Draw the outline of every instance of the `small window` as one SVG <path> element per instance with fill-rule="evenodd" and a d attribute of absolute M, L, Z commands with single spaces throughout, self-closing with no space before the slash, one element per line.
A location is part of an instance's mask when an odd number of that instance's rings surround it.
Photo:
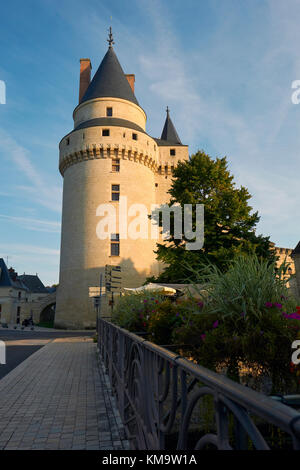
<path fill-rule="evenodd" d="M 136 133 L 132 133 L 132 139 L 134 140 L 138 140 L 138 135 Z"/>
<path fill-rule="evenodd" d="M 21 299 L 21 292 L 18 292 L 18 299 Z"/>
<path fill-rule="evenodd" d="M 123 136 L 124 139 L 126 137 L 126 133 L 124 131 Z"/>
<path fill-rule="evenodd" d="M 106 110 L 106 116 L 108 117 L 112 117 L 113 115 L 113 108 L 111 107 L 107 107 Z"/>
<path fill-rule="evenodd" d="M 82 136 L 83 140 L 85 139 L 85 135 L 84 132 Z"/>
<path fill-rule="evenodd" d="M 112 185 L 112 201 L 119 201 L 120 193 L 120 185 Z"/>
<path fill-rule="evenodd" d="M 110 130 L 108 129 L 103 129 L 102 132 L 102 136 L 109 136 L 110 134 Z"/>
<path fill-rule="evenodd" d="M 176 154 L 176 150 L 174 149 L 170 149 L 170 156 L 175 156 Z"/>
<path fill-rule="evenodd" d="M 119 234 L 111 234 L 111 256 L 119 256 L 120 254 L 120 245 Z"/>
<path fill-rule="evenodd" d="M 119 172 L 120 170 L 120 159 L 115 158 L 113 159 L 112 160 L 112 171 L 115 172 Z"/>
<path fill-rule="evenodd" d="M 69 145 L 70 143 L 70 138 L 67 138 L 66 141 L 66 145 Z"/>

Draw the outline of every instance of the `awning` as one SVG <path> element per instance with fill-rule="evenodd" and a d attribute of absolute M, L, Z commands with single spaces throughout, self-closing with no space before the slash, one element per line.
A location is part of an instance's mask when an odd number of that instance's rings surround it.
<path fill-rule="evenodd" d="M 160 293 L 164 295 L 172 295 L 176 294 L 176 289 L 153 283 L 149 283 L 149 284 L 136 288 L 123 288 L 124 291 L 128 293 L 133 293 L 152 292 Z"/>

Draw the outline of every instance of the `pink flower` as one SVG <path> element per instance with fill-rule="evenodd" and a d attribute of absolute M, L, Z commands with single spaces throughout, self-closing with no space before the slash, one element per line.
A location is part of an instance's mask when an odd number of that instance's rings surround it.
<path fill-rule="evenodd" d="M 272 302 L 266 302 L 265 305 L 265 307 L 270 308 L 273 306 Z"/>
<path fill-rule="evenodd" d="M 206 337 L 206 336 L 207 335 L 203 334 L 202 333 L 201 338 L 204 342 Z"/>
<path fill-rule="evenodd" d="M 219 322 L 217 319 L 213 324 L 213 328 L 217 328 L 219 324 Z"/>
<path fill-rule="evenodd" d="M 282 304 L 278 303 L 274 303 L 274 306 L 280 309 L 282 308 Z"/>

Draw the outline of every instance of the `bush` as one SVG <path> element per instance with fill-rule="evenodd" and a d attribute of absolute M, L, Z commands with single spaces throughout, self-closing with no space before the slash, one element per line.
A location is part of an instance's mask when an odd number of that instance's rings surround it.
<path fill-rule="evenodd" d="M 197 284 L 201 284 L 206 281 L 205 292 L 199 292 L 201 299 L 178 300 L 174 303 L 160 295 L 149 293 L 127 295 L 119 300 L 112 319 L 121 326 L 131 331 L 149 333 L 149 339 L 158 344 L 165 345 L 177 345 L 177 351 L 202 365 L 218 372 L 223 371 L 232 379 L 240 381 L 260 390 L 262 379 L 268 379 L 272 386 L 272 393 L 282 393 L 294 392 L 300 379 L 299 367 L 291 367 L 292 343 L 300 333 L 300 307 L 296 313 L 296 301 L 290 296 L 282 275 L 283 266 L 276 270 L 275 264 L 260 260 L 255 256 L 241 256 L 234 260 L 226 273 L 221 272 L 212 264 L 196 271 Z M 197 285 L 192 287 L 197 290 Z"/>
<path fill-rule="evenodd" d="M 290 297 L 282 275 L 283 265 L 276 271 L 275 264 L 260 260 L 255 255 L 241 256 L 234 260 L 227 273 L 221 273 L 213 264 L 201 269 L 197 274 L 198 283 L 206 280 L 206 286 L 209 296 L 206 300 L 206 308 L 197 315 L 193 314 L 193 324 L 186 323 L 172 333 L 174 341 L 187 343 L 191 346 L 185 353 L 191 355 L 202 365 L 218 371 L 223 366 L 231 378 L 239 380 L 241 372 L 248 374 L 252 381 L 253 377 L 259 378 L 268 376 L 272 382 L 274 392 L 285 391 L 296 384 L 294 378 L 290 372 L 291 348 L 292 341 L 296 338 L 300 323 L 300 315 L 296 313 L 286 314 L 296 309 L 296 301 Z"/>
<path fill-rule="evenodd" d="M 156 305 L 155 310 L 151 314 L 149 318 L 148 326 L 148 330 L 151 335 L 151 341 L 161 345 L 170 345 L 172 341 L 172 333 L 173 329 L 180 325 L 182 321 L 177 305 L 166 300 Z"/>
<path fill-rule="evenodd" d="M 124 328 L 134 332 L 146 332 L 148 329 L 148 321 L 150 316 L 155 310 L 159 302 L 163 301 L 163 296 L 159 294 L 143 292 L 145 293 L 132 294 L 128 294 L 120 298 L 113 312 L 112 319 L 113 322 Z"/>

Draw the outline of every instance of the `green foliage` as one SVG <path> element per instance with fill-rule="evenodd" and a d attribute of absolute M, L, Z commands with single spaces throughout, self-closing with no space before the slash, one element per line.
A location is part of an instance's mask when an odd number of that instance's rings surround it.
<path fill-rule="evenodd" d="M 145 293 L 131 294 L 127 294 L 119 299 L 115 308 L 114 309 L 112 317 L 112 321 L 122 327 L 130 331 L 143 332 L 147 330 L 147 322 L 150 315 L 155 309 L 158 303 L 163 300 L 163 296 L 156 293 L 143 292 Z"/>
<path fill-rule="evenodd" d="M 167 299 L 164 302 L 157 304 L 155 310 L 151 313 L 147 327 L 151 335 L 151 341 L 161 345 L 167 345 L 171 344 L 172 340 L 172 332 L 174 328 L 182 323 L 182 319 L 180 314 L 179 309 L 176 304 L 171 303 Z"/>
<path fill-rule="evenodd" d="M 143 331 L 149 333 L 149 339 L 158 344 L 173 344 L 178 352 L 202 365 L 218 372 L 224 371 L 231 379 L 245 383 L 261 391 L 262 380 L 268 378 L 272 384 L 272 393 L 291 393 L 299 389 L 300 367 L 291 368 L 292 341 L 300 337 L 300 309 L 288 292 L 282 274 L 285 269 L 284 265 L 276 269 L 274 264 L 255 255 L 240 255 L 231 262 L 228 270 L 224 273 L 213 265 L 203 266 L 196 270 L 192 266 L 192 277 L 198 283 L 192 287 L 197 290 L 197 284 L 205 285 L 205 291 L 198 291 L 198 299 L 192 298 L 185 300 L 178 299 L 174 304 L 160 296 L 149 294 L 131 295 L 121 298 L 114 319 L 120 325 L 132 331 Z"/>
<path fill-rule="evenodd" d="M 290 371 L 291 349 L 292 341 L 296 339 L 300 326 L 300 315 L 298 320 L 287 316 L 287 312 L 292 312 L 296 310 L 296 301 L 290 297 L 281 274 L 284 269 L 284 264 L 277 271 L 274 264 L 261 260 L 256 256 L 239 256 L 232 262 L 227 272 L 223 273 L 212 264 L 192 273 L 197 278 L 197 282 L 207 282 L 206 286 L 209 296 L 205 295 L 206 307 L 204 311 L 199 314 L 194 313 L 189 320 L 192 324 L 186 323 L 172 333 L 175 342 L 188 344 L 185 353 L 193 356 L 198 362 L 207 367 L 217 370 L 222 366 L 227 368 L 227 375 L 238 381 L 241 368 L 248 369 L 249 379 L 258 378 L 263 375 L 271 378 L 274 392 L 285 391 L 295 383 Z"/>
<path fill-rule="evenodd" d="M 204 248 L 200 250 L 189 251 L 185 249 L 185 241 L 174 239 L 174 232 L 171 219 L 171 237 L 167 244 L 158 244 L 156 253 L 159 260 L 163 261 L 168 265 L 163 273 L 157 279 L 161 282 L 179 282 L 185 280 L 187 274 L 186 263 L 196 269 L 200 262 L 210 262 L 219 267 L 222 271 L 226 270 L 231 260 L 237 255 L 243 253 L 255 253 L 265 259 L 274 260 L 274 252 L 270 247 L 269 237 L 257 236 L 254 230 L 260 218 L 257 212 L 252 213 L 252 208 L 248 203 L 251 196 L 245 187 L 237 188 L 227 167 L 226 157 L 214 160 L 202 151 L 198 151 L 189 161 L 180 162 L 174 171 L 172 183 L 169 193 L 171 197 L 169 206 L 175 203 L 182 205 L 187 204 L 204 204 L 205 232 Z M 196 221 L 194 215 L 194 231 Z"/>
<path fill-rule="evenodd" d="M 190 280 L 195 279 L 195 289 L 198 293 L 205 301 L 209 292 L 210 308 L 211 312 L 215 312 L 224 317 L 228 315 L 233 316 L 234 314 L 241 315 L 243 311 L 247 320 L 253 321 L 253 317 L 260 317 L 267 302 L 272 302 L 283 303 L 290 310 L 295 310 L 296 306 L 295 300 L 290 297 L 286 284 L 287 280 L 283 275 L 286 269 L 284 264 L 277 268 L 275 261 L 271 262 L 260 258 L 255 255 L 239 255 L 230 262 L 227 272 L 223 273 L 220 269 L 211 263 L 207 265 L 202 264 L 197 269 L 186 264 L 186 270 L 191 273 Z M 205 285 L 205 291 L 199 289 L 198 284 Z"/>

